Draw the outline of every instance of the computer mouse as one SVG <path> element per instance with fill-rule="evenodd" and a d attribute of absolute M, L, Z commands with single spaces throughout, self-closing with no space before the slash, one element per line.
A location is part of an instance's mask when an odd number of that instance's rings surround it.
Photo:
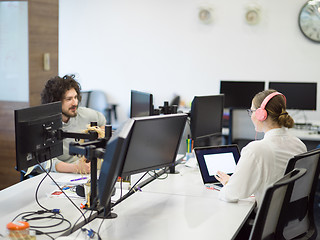
<path fill-rule="evenodd" d="M 82 184 L 78 185 L 76 187 L 76 194 L 81 197 L 85 197 L 85 194 L 84 185 Z"/>

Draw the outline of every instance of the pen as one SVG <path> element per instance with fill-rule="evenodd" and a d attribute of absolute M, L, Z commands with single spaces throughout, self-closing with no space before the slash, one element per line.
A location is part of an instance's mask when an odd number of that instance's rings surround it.
<path fill-rule="evenodd" d="M 192 152 L 193 148 L 194 140 L 191 140 L 191 151 L 189 152 Z"/>
<path fill-rule="evenodd" d="M 83 177 L 79 178 L 70 180 L 71 182 L 76 181 L 87 179 L 87 177 Z"/>
<path fill-rule="evenodd" d="M 185 140 L 187 141 L 187 153 L 191 153 L 191 139 L 190 139 Z"/>

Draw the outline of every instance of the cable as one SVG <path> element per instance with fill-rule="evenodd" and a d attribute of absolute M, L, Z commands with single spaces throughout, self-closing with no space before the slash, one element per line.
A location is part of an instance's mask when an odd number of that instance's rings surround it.
<path fill-rule="evenodd" d="M 56 214 L 61 217 L 48 217 L 51 219 L 61 220 L 62 221 L 58 224 L 55 224 L 47 226 L 34 226 L 30 224 L 30 229 L 36 231 L 36 233 L 41 234 L 52 234 L 64 232 L 69 229 L 70 229 L 71 225 L 72 225 L 71 222 L 63 217 L 62 214 Z M 39 228 L 46 228 L 44 229 L 55 227 L 61 224 L 63 222 L 69 223 L 68 224 L 68 226 L 63 229 L 55 231 L 44 232 L 36 229 Z M 43 220 L 40 218 L 39 218 L 35 220 Z M 48 219 L 47 218 L 47 217 L 43 217 L 43 219 Z"/>
<path fill-rule="evenodd" d="M 135 186 L 146 176 L 148 172 L 147 172 L 143 174 L 138 180 L 130 189 L 124 196 L 120 198 L 113 204 L 112 203 L 112 207 L 113 207 L 120 203 L 121 202 L 136 191 Z"/>
<path fill-rule="evenodd" d="M 21 213 L 16 216 L 12 221 L 12 222 L 18 217 L 22 215 L 21 219 L 28 222 L 30 225 L 30 230 L 35 230 L 36 234 L 40 235 L 43 234 L 47 235 L 51 238 L 52 237 L 47 234 L 51 234 L 63 232 L 67 230 L 71 227 L 71 222 L 68 220 L 64 218 L 62 214 L 58 213 L 54 210 L 47 210 L 49 211 L 44 210 L 40 210 L 38 211 L 34 211 Z M 43 220 L 44 219 L 50 219 L 61 220 L 57 223 L 55 223 L 51 225 L 37 226 L 30 224 L 30 222 Z M 48 232 L 44 232 L 37 229 L 39 228 L 44 228 L 46 229 L 58 226 L 63 223 L 64 222 L 68 223 L 68 226 L 63 229 L 55 231 Z M 51 214 L 48 216 L 43 214 Z M 36 217 L 29 217 L 31 216 L 35 215 L 34 216 Z M 42 215 L 43 216 L 38 216 L 38 215 Z"/>
<path fill-rule="evenodd" d="M 97 233 L 99 234 L 102 224 L 103 223 L 105 219 L 103 218 L 100 224 L 99 225 Z"/>
<path fill-rule="evenodd" d="M 54 240 L 54 238 L 48 234 L 44 232 L 37 230 L 36 231 L 36 235 L 38 232 L 38 235 L 45 235 L 49 237 L 50 239 Z"/>
<path fill-rule="evenodd" d="M 132 192 L 130 191 L 135 191 L 136 190 L 135 187 L 147 174 L 149 172 L 147 172 L 143 174 L 138 180 L 130 189 L 128 193 Z"/>
<path fill-rule="evenodd" d="M 56 215 L 56 213 L 49 212 L 45 212 L 41 213 L 41 212 L 39 211 L 23 216 L 22 219 L 28 222 L 31 221 L 41 220 L 50 218 L 54 219 L 58 219 L 55 217 Z M 38 217 L 28 218 L 30 216 L 37 214 L 44 214 L 47 213 L 51 213 L 51 215 L 47 216 Z M 63 216 L 61 214 L 57 214 L 57 215 L 61 216 L 62 219 L 60 219 L 61 221 L 55 224 L 49 226 L 51 227 L 55 227 L 61 224 L 64 220 Z M 46 226 L 34 226 L 34 225 L 31 227 L 38 228 L 49 228 Z M 53 216 L 51 216 L 52 214 Z"/>
<path fill-rule="evenodd" d="M 80 216 L 73 225 L 70 231 L 72 233 L 73 232 L 76 225 L 81 218 L 81 216 Z M 84 214 L 88 212 L 89 210 L 90 209 L 86 209 L 86 212 L 85 210 Z M 87 220 L 85 223 L 86 223 L 89 221 Z"/>
<path fill-rule="evenodd" d="M 86 209 L 85 213 L 86 213 L 90 210 L 91 210 L 91 212 L 88 218 L 86 223 L 89 223 L 90 220 L 93 212 L 95 208 L 98 205 L 97 202 L 98 197 L 96 197 L 93 202 L 94 203 L 91 209 L 87 209 Z M 76 225 L 81 218 L 81 216 L 80 216 L 73 225 L 71 229 L 71 233 L 73 232 Z"/>
<path fill-rule="evenodd" d="M 84 214 L 81 210 L 70 198 L 61 188 L 57 183 L 51 176 L 49 173 L 51 172 L 52 164 L 52 158 L 50 158 L 50 166 L 49 171 L 46 171 L 41 164 L 39 160 L 39 154 L 37 153 L 35 157 L 36 161 L 37 161 L 38 165 L 44 173 L 47 173 L 45 175 L 38 184 L 35 193 L 35 199 L 37 203 L 43 210 L 35 211 L 31 211 L 18 214 L 12 221 L 13 221 L 22 215 L 26 215 L 21 217 L 21 219 L 28 222 L 46 219 L 51 219 L 60 220 L 59 222 L 49 226 L 38 226 L 30 225 L 30 229 L 36 231 L 36 234 L 44 234 L 53 239 L 55 239 L 48 235 L 50 234 L 63 232 L 68 230 L 71 226 L 72 225 L 70 221 L 64 218 L 62 214 L 59 213 L 60 209 L 54 209 L 50 210 L 45 207 L 39 202 L 38 195 L 39 190 L 41 185 L 47 176 L 49 176 L 49 177 L 59 189 L 76 208 L 80 211 L 81 215 L 79 219 L 84 216 L 85 222 L 87 224 L 87 220 Z M 36 228 L 46 228 L 55 227 L 63 223 L 63 222 L 67 222 L 68 226 L 64 229 L 56 231 L 46 232 L 41 231 Z M 39 214 L 46 214 L 49 213 L 51 214 L 48 216 L 41 216 L 29 217 L 31 216 Z M 49 148 L 49 155 L 51 155 L 51 152 Z"/>
<path fill-rule="evenodd" d="M 92 238 L 96 235 L 94 234 L 97 234 L 98 240 L 101 240 L 101 238 L 98 232 L 94 231 L 93 229 L 89 229 L 89 230 L 85 228 L 81 228 L 81 229 L 83 232 L 87 232 L 87 236 L 90 238 Z"/>
<path fill-rule="evenodd" d="M 124 179 L 120 178 L 120 198 L 122 198 L 123 190 L 123 180 Z"/>
<path fill-rule="evenodd" d="M 27 214 L 35 212 L 33 211 L 31 212 L 24 212 L 20 213 L 16 216 L 13 218 L 11 222 L 14 222 L 15 220 L 16 219 L 20 216 L 24 214 Z"/>
<path fill-rule="evenodd" d="M 38 159 L 39 158 L 36 158 L 38 163 L 42 170 L 42 171 L 46 173 L 46 176 L 44 178 L 47 176 L 51 177 L 50 178 L 59 189 L 66 197 L 75 207 L 82 215 L 86 223 L 87 223 L 87 220 L 84 214 L 81 210 L 69 197 L 62 189 L 46 170 L 43 168 Z M 51 163 L 49 171 L 51 170 L 52 164 L 52 158 L 50 158 L 50 165 Z M 43 209 L 43 206 L 38 203 L 38 200 L 37 202 Z M 43 179 L 39 184 L 39 186 L 41 182 L 42 183 Z M 44 209 L 46 209 L 45 207 Z M 37 197 L 36 198 L 37 200 Z"/>
<path fill-rule="evenodd" d="M 47 211 L 48 211 L 50 210 L 41 205 L 38 199 L 38 192 L 41 185 L 45 178 L 46 178 L 48 174 L 45 170 L 46 174 L 42 179 L 37 186 L 35 193 L 35 199 L 37 203 L 39 206 Z M 36 159 L 41 169 L 44 171 L 44 169 L 40 163 L 38 159 L 39 157 L 38 153 L 36 153 Z M 51 171 L 52 163 L 52 161 L 50 161 L 50 165 L 49 172 Z M 51 155 L 51 151 L 49 147 L 49 155 Z"/>
<path fill-rule="evenodd" d="M 97 195 L 96 197 L 93 201 L 93 203 L 92 207 L 89 208 L 91 208 L 91 212 L 88 218 L 88 223 L 90 220 L 93 212 L 98 206 L 98 201 L 99 197 Z"/>
<path fill-rule="evenodd" d="M 148 171 L 149 176 L 153 177 L 155 179 L 163 180 L 167 178 L 169 174 L 168 175 L 167 168 L 163 168 L 164 173 L 163 173 L 159 175 L 155 170 L 150 171 L 154 173 L 154 175 L 151 175 L 149 170 L 149 173 Z M 162 176 L 164 174 L 165 173 L 166 173 L 165 177 L 159 177 Z"/>

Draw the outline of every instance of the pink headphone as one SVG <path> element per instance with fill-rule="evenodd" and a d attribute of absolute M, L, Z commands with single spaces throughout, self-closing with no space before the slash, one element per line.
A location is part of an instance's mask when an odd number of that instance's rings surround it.
<path fill-rule="evenodd" d="M 263 100 L 263 101 L 260 107 L 260 108 L 257 109 L 255 113 L 256 118 L 260 121 L 264 121 L 267 117 L 267 110 L 266 112 L 265 108 L 267 104 L 270 100 L 271 99 L 275 96 L 278 95 L 282 95 L 286 103 L 286 99 L 285 97 L 282 93 L 278 92 L 274 92 L 270 94 Z"/>

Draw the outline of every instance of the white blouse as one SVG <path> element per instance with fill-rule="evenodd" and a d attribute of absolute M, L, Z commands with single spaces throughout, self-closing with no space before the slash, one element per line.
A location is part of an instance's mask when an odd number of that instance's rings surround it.
<path fill-rule="evenodd" d="M 220 190 L 219 197 L 222 200 L 229 202 L 236 202 L 240 199 L 248 198 L 254 193 L 257 203 L 258 208 L 263 200 L 265 189 L 283 176 L 289 159 L 296 155 L 307 151 L 305 144 L 298 138 L 290 134 L 286 128 L 278 128 L 267 131 L 263 139 L 250 142 L 249 144 L 242 149 L 240 158 L 235 171 L 230 178 L 228 183 Z"/>

